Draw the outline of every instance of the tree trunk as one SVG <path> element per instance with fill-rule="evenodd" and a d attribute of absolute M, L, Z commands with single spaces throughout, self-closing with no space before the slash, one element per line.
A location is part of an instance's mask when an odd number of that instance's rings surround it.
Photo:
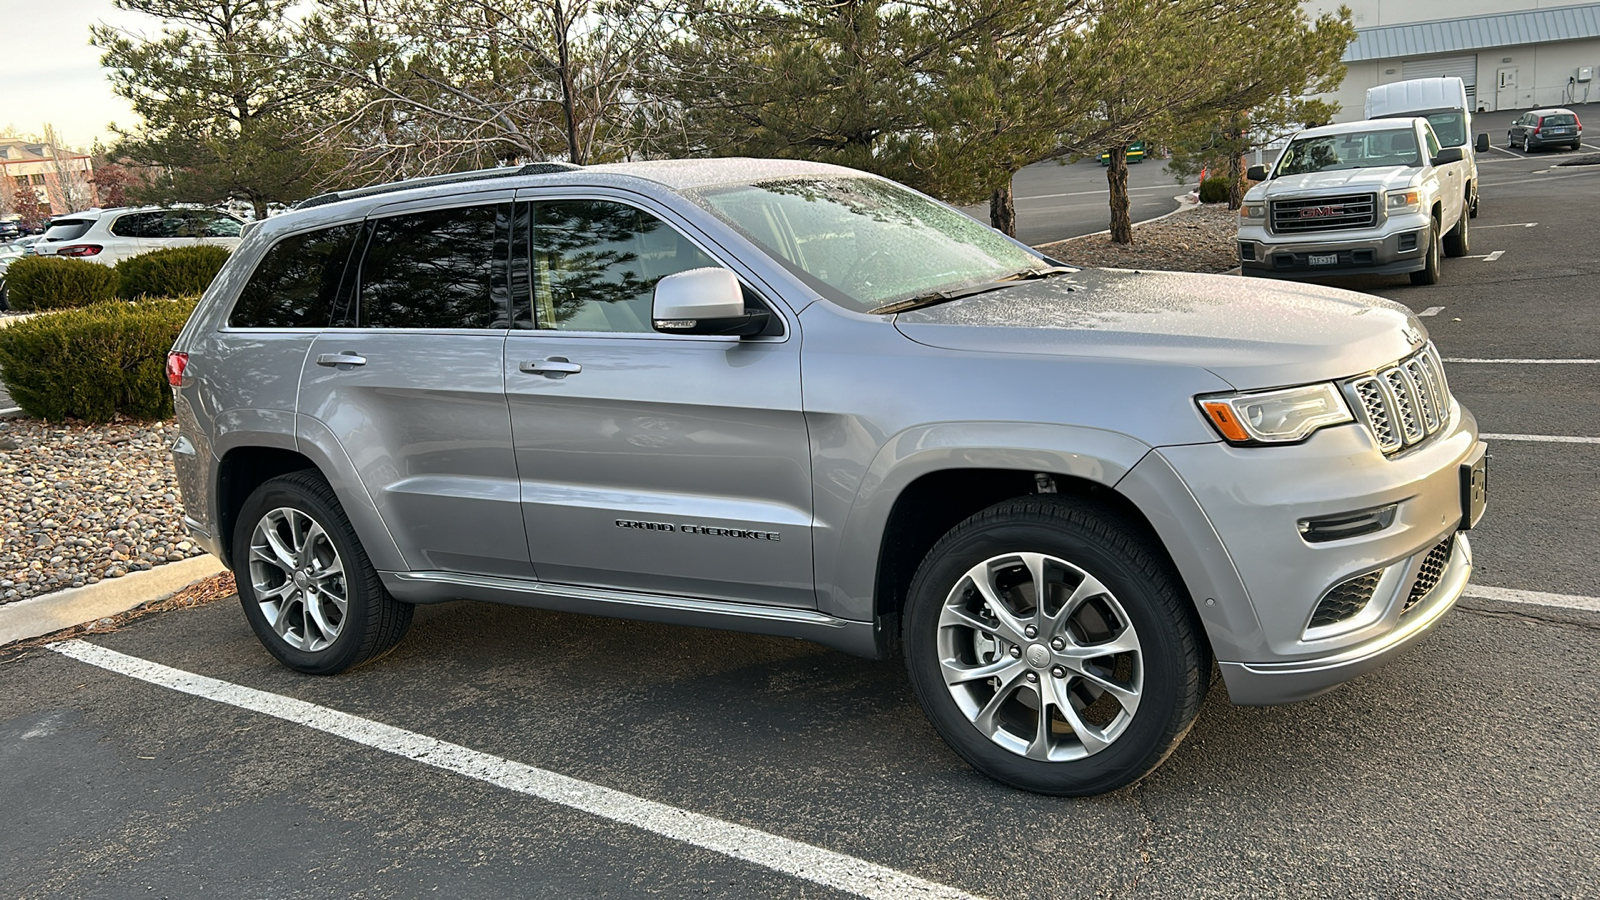
<path fill-rule="evenodd" d="M 992 227 L 1011 237 L 1016 237 L 1016 216 L 1011 181 L 1009 174 L 1004 186 L 993 190 L 990 200 L 990 215 Z"/>
<path fill-rule="evenodd" d="M 1230 157 L 1229 171 L 1228 175 L 1230 187 L 1229 200 L 1229 209 L 1236 211 L 1241 207 L 1244 193 L 1244 175 L 1242 159 L 1241 155 L 1235 154 Z"/>
<path fill-rule="evenodd" d="M 569 161 L 576 165 L 583 165 L 585 161 L 579 149 L 575 110 L 574 85 L 570 53 L 569 34 L 572 23 L 567 19 L 568 11 L 563 4 L 558 2 L 555 6 L 556 16 L 559 63 L 563 113 L 569 153 Z"/>
<path fill-rule="evenodd" d="M 1110 227 L 1110 239 L 1117 244 L 1133 244 L 1133 236 L 1127 180 L 1128 176 L 1126 145 L 1110 148 L 1107 175 L 1111 216 Z"/>

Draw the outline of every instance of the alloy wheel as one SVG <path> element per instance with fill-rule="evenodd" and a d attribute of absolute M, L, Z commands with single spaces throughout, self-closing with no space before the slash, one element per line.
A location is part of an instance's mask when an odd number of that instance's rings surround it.
<path fill-rule="evenodd" d="M 954 585 L 940 611 L 937 642 L 941 674 L 948 691 L 967 720 L 997 746 L 1028 759 L 1051 762 L 1083 759 L 1108 747 L 1128 728 L 1140 703 L 1144 680 L 1144 658 L 1139 636 L 1123 606 L 1106 586 L 1075 564 L 1050 555 L 1024 552 L 995 556 L 970 568 Z"/>
<path fill-rule="evenodd" d="M 311 652 L 327 649 L 341 633 L 348 610 L 348 592 L 343 563 L 326 529 L 304 511 L 290 507 L 278 507 L 262 515 L 252 533 L 249 556 L 249 576 L 257 604 L 270 627 L 281 640 L 294 649 Z"/>

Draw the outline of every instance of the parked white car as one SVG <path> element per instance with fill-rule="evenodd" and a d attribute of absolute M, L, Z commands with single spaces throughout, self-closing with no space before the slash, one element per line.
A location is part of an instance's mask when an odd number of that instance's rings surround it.
<path fill-rule="evenodd" d="M 177 246 L 216 245 L 232 250 L 238 245 L 243 222 L 232 216 L 212 209 L 144 207 L 132 208 L 92 209 L 55 218 L 34 249 L 38 255 L 84 259 L 112 266 L 121 260 L 154 250 Z"/>

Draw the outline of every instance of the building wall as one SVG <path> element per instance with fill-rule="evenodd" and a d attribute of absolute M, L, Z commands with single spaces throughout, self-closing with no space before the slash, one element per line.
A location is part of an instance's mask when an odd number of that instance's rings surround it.
<path fill-rule="evenodd" d="M 1477 55 L 1476 106 L 1477 110 L 1523 109 L 1600 101 L 1600 38 L 1577 41 L 1483 49 L 1443 55 L 1449 57 Z M 1366 90 L 1371 86 L 1402 80 L 1404 62 L 1431 57 L 1361 61 L 1348 64 L 1346 77 L 1339 92 L 1328 97 L 1342 106 L 1334 121 L 1358 120 L 1363 117 Z M 1572 84 L 1573 92 L 1568 94 L 1569 83 L 1580 66 L 1590 66 L 1595 72 L 1589 85 Z M 1515 70 L 1516 88 L 1498 89 L 1501 70 Z"/>
<path fill-rule="evenodd" d="M 1579 5 L 1583 0 L 1342 0 L 1307 0 L 1302 5 L 1313 19 L 1323 13 L 1335 13 L 1342 4 L 1351 8 L 1355 27 L 1360 28 L 1408 24 L 1429 21 L 1504 14 Z"/>

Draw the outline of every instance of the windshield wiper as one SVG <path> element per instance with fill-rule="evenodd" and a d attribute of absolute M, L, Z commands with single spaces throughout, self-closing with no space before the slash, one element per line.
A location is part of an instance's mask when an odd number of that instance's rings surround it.
<path fill-rule="evenodd" d="M 1026 281 L 1036 280 L 1077 271 L 1071 268 L 1058 266 L 1041 269 L 1031 269 L 1021 270 L 985 283 L 969 287 L 929 293 L 886 304 L 870 311 L 875 314 L 889 314 L 907 311 L 1001 289 Z"/>

